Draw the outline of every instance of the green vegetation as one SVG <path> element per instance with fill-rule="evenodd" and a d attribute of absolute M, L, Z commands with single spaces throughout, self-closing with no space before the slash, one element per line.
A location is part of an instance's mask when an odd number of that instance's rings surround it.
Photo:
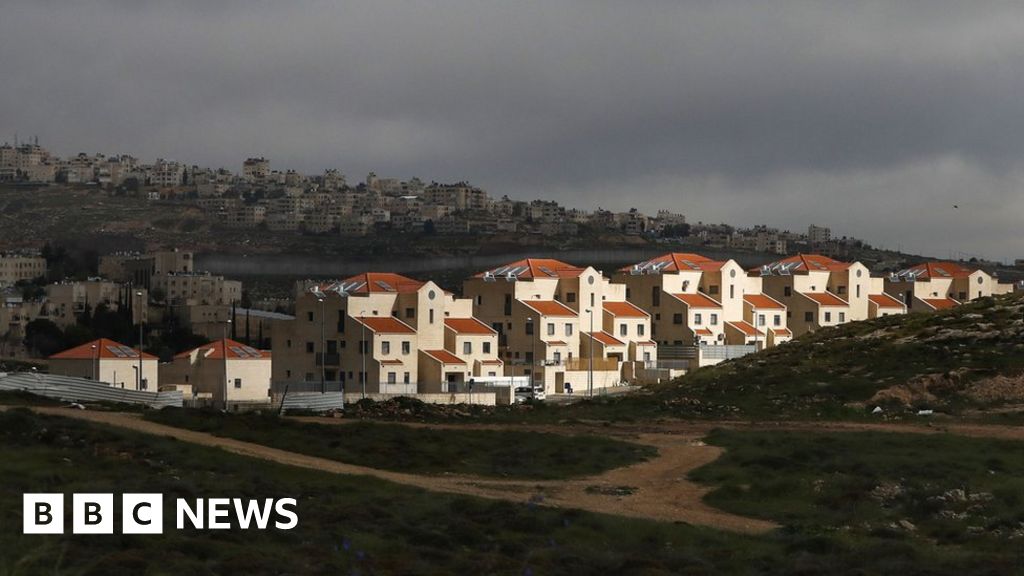
<path fill-rule="evenodd" d="M 57 406 L 67 404 L 61 401 L 23 391 L 4 390 L 0 390 L 0 405 L 21 406 Z"/>
<path fill-rule="evenodd" d="M 0 575 L 41 574 L 69 575 L 264 574 L 618 574 L 771 575 L 796 574 L 1003 575 L 1019 571 L 1018 547 L 1008 545 L 996 550 L 971 538 L 958 545 L 935 544 L 921 537 L 897 538 L 888 533 L 837 532 L 784 529 L 758 538 L 681 525 L 666 524 L 565 510 L 432 493 L 362 477 L 340 476 L 253 460 L 214 449 L 18 410 L 0 413 L 0 477 L 4 478 L 0 507 L 7 521 L 0 523 Z M 167 506 L 179 497 L 298 498 L 299 527 L 291 531 L 230 530 L 206 532 L 173 529 L 173 520 L 166 519 L 162 536 L 27 536 L 19 534 L 22 492 L 77 492 L 163 492 Z M 766 464 L 771 473 L 746 480 L 759 486 L 781 472 Z M 999 445 L 991 453 L 1017 469 L 1016 459 L 1002 453 Z"/>
<path fill-rule="evenodd" d="M 534 479 L 557 479 L 594 474 L 635 463 L 654 456 L 657 451 L 653 448 L 597 436 L 572 436 L 549 433 L 485 430 L 453 430 L 418 428 L 403 425 L 364 421 L 337 425 L 308 423 L 261 414 L 224 414 L 215 410 L 168 409 L 147 413 L 146 418 L 156 422 L 358 465 L 403 472 L 432 474 L 451 473 L 492 477 Z"/>
<path fill-rule="evenodd" d="M 711 505 L 740 514 L 771 519 L 789 526 L 787 530 L 808 539 L 818 539 L 822 548 L 843 547 L 850 538 L 876 538 L 890 542 L 892 552 L 907 553 L 925 544 L 946 552 L 972 550 L 985 555 L 984 567 L 992 573 L 1012 573 L 1024 566 L 1024 549 L 1015 542 L 1024 535 L 1024 443 L 936 434 L 759 432 L 715 431 L 706 440 L 727 450 L 716 462 L 692 472 L 691 478 L 717 488 L 705 498 Z"/>

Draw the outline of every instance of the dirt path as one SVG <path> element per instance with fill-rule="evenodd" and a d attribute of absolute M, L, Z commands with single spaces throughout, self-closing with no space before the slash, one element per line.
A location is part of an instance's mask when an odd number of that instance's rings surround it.
<path fill-rule="evenodd" d="M 505 480 L 453 475 L 432 476 L 402 473 L 349 464 L 295 453 L 237 440 L 150 422 L 131 413 L 87 411 L 66 408 L 32 407 L 39 413 L 64 416 L 223 449 L 233 453 L 289 465 L 340 474 L 370 476 L 427 490 L 522 502 L 534 501 L 546 506 L 581 509 L 595 512 L 663 521 L 676 521 L 740 532 L 761 533 L 777 527 L 774 523 L 726 513 L 704 504 L 702 498 L 709 490 L 687 480 L 688 471 L 716 460 L 722 449 L 702 444 L 699 434 L 640 434 L 630 439 L 659 448 L 659 458 L 589 477 L 554 481 Z M 618 487 L 630 487 L 628 493 L 615 493 Z"/>

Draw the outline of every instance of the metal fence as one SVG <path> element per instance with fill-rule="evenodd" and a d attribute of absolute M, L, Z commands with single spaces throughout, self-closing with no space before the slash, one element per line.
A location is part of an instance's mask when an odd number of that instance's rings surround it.
<path fill-rule="evenodd" d="M 283 414 L 290 410 L 307 410 L 317 412 L 321 412 L 334 409 L 341 409 L 345 406 L 342 392 L 331 392 L 323 394 L 317 393 L 289 393 L 284 397 L 280 407 Z"/>
<path fill-rule="evenodd" d="M 752 345 L 710 345 L 710 346 L 700 346 L 700 356 L 701 360 L 726 360 L 741 357 L 756 352 L 756 346 Z"/>
<path fill-rule="evenodd" d="M 162 408 L 170 406 L 181 407 L 183 403 L 182 391 L 150 392 L 124 389 L 87 379 L 39 373 L 15 373 L 0 378 L 0 390 L 17 390 L 65 401 L 84 402 L 109 402 L 146 405 L 155 408 Z"/>

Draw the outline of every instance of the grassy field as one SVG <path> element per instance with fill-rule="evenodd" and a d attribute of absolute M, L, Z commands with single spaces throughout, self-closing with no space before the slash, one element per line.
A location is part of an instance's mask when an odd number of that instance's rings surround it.
<path fill-rule="evenodd" d="M 314 424 L 285 419 L 272 415 L 246 414 L 225 414 L 214 411 L 182 409 L 166 409 L 145 414 L 147 419 L 160 423 L 256 443 L 291 451 L 370 467 L 403 472 L 434 474 L 449 473 L 506 478 L 535 479 L 556 479 L 589 475 L 635 463 L 654 456 L 656 449 L 600 436 L 571 436 L 547 433 L 480 430 L 446 430 L 415 428 L 402 425 L 376 422 L 358 422 L 341 425 Z"/>
<path fill-rule="evenodd" d="M 924 544 L 944 553 L 974 550 L 986 556 L 984 564 L 969 573 L 1012 573 L 1024 568 L 1024 549 L 1018 543 L 1024 536 L 1024 443 L 935 434 L 763 432 L 715 431 L 707 440 L 728 450 L 720 459 L 690 474 L 693 479 L 717 487 L 705 500 L 717 507 L 748 516 L 768 518 L 784 524 L 794 535 L 819 540 L 822 547 L 843 546 L 849 538 L 868 538 L 889 541 L 894 551 L 909 554 Z"/>
<path fill-rule="evenodd" d="M 1008 545 L 998 548 L 971 538 L 955 544 L 933 542 L 927 537 L 898 537 L 883 531 L 838 531 L 824 501 L 805 513 L 806 505 L 795 503 L 797 528 L 787 528 L 758 538 L 693 527 L 431 493 L 361 477 L 346 477 L 255 461 L 213 449 L 17 410 L 0 413 L 0 507 L 6 520 L 0 524 L 0 575 L 47 574 L 59 575 L 270 574 L 614 574 L 672 575 L 881 574 L 918 575 L 1013 574 L 1018 547 Z M 170 502 L 177 497 L 298 498 L 299 527 L 291 531 L 230 530 L 210 532 L 166 530 L 162 536 L 27 536 L 19 534 L 21 493 L 44 492 L 159 492 Z M 749 468 L 741 446 L 748 441 L 717 434 L 712 441 L 736 446 L 740 461 L 724 460 L 700 471 L 709 482 L 716 473 L 726 485 L 712 497 L 717 504 L 739 507 L 746 500 L 727 497 L 739 485 L 762 486 L 792 464 L 761 462 L 760 476 Z M 769 505 L 761 515 L 783 516 L 792 498 L 777 492 L 761 496 Z M 1017 462 L 998 444 L 990 452 L 1016 471 Z M 787 443 L 781 438 L 769 444 L 785 451 Z M 893 463 L 906 454 L 890 454 Z"/>

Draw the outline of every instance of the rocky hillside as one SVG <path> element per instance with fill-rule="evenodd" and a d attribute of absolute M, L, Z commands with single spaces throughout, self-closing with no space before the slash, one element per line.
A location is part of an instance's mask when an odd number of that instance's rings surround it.
<path fill-rule="evenodd" d="M 888 317 L 826 329 L 762 353 L 696 371 L 672 383 L 653 388 L 650 395 L 632 400 L 637 403 L 656 402 L 656 411 L 666 415 L 752 418 L 851 417 L 890 417 L 930 410 L 936 413 L 969 414 L 978 411 L 1012 411 L 1019 405 L 1024 411 L 1024 295 L 1018 294 L 980 300 L 942 313 Z"/>

